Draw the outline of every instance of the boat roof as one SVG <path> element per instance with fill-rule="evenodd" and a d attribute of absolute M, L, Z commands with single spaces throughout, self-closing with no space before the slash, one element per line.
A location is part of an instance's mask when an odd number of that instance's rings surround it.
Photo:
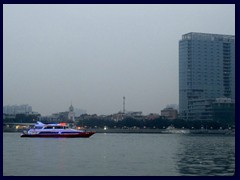
<path fill-rule="evenodd" d="M 60 123 L 56 124 L 56 123 L 49 124 L 45 124 L 39 121 L 36 121 L 38 122 L 34 125 L 38 127 L 49 126 L 66 126 L 66 124 L 62 124 Z"/>

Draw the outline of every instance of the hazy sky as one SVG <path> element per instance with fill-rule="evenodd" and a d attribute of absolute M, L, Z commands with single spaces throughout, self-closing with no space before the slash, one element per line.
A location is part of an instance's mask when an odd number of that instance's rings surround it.
<path fill-rule="evenodd" d="M 169 104 L 178 104 L 178 42 L 183 34 L 191 32 L 198 32 L 235 35 L 235 5 L 160 5 L 80 5 L 16 5 L 4 4 L 3 9 L 3 105 L 28 104 L 32 106 L 33 110 L 45 115 L 68 110 L 71 102 L 75 108 L 85 109 L 90 114 L 111 114 L 122 110 L 122 98 L 126 96 L 126 111 L 141 111 L 145 114 L 158 112 Z"/>

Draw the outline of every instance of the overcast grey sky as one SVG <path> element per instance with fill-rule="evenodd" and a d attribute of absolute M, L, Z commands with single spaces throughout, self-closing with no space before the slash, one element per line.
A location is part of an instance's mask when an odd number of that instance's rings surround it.
<path fill-rule="evenodd" d="M 160 4 L 156 5 L 69 5 L 14 5 L 4 4 L 3 9 L 3 105 L 28 104 L 32 106 L 33 110 L 45 115 L 68 110 L 71 102 L 75 108 L 85 109 L 90 114 L 111 114 L 122 110 L 122 97 L 126 96 L 126 111 L 141 111 L 145 114 L 152 113 L 159 113 L 167 104 L 178 104 L 178 42 L 183 34 L 191 32 L 198 32 L 235 35 L 235 5 L 164 5 Z"/>

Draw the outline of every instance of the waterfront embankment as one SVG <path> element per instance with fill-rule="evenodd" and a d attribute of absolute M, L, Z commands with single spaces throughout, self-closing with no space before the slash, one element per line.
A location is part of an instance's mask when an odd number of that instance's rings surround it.
<path fill-rule="evenodd" d="M 233 129 L 221 129 L 217 130 L 203 129 L 196 129 L 192 130 L 184 129 L 179 129 L 168 131 L 170 130 L 164 129 L 153 129 L 147 128 L 141 129 L 127 128 L 129 129 L 115 128 L 110 128 L 106 129 L 100 128 L 92 129 L 85 129 L 88 131 L 93 131 L 97 133 L 146 133 L 165 134 L 228 134 L 235 135 L 235 130 Z M 3 128 L 3 132 L 16 132 L 21 133 L 23 130 L 24 129 L 8 128 Z"/>
<path fill-rule="evenodd" d="M 199 129 L 193 130 L 187 130 L 187 129 L 171 131 L 164 129 L 149 129 L 145 128 L 147 129 L 89 129 L 87 130 L 94 131 L 97 133 L 152 133 L 169 134 L 235 134 L 235 130 L 231 130 L 227 129 L 223 130 L 222 129 L 216 130 L 211 130 L 203 129 L 197 130 Z"/>

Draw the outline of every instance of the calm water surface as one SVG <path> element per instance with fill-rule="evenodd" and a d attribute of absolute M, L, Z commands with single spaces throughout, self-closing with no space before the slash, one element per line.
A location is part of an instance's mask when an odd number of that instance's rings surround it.
<path fill-rule="evenodd" d="M 6 176 L 96 176 L 163 176 L 200 176 L 204 175 L 215 176 L 232 176 L 235 170 L 235 136 L 213 135 L 195 135 L 173 134 L 131 134 L 107 133 L 109 134 L 98 133 L 89 138 L 71 138 L 67 139 L 63 138 L 20 138 L 20 133 L 3 133 L 3 175 Z"/>

